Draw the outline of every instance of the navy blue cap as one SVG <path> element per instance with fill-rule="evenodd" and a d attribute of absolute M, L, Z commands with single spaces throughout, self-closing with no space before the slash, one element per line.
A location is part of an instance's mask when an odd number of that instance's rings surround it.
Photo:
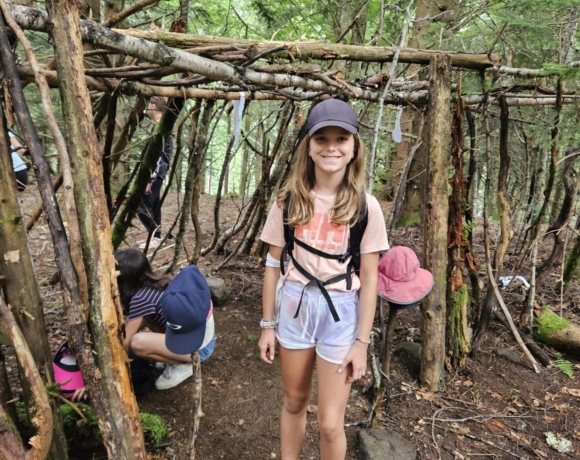
<path fill-rule="evenodd" d="M 160 299 L 160 303 L 166 322 L 166 346 L 172 352 L 178 354 L 189 354 L 199 350 L 203 342 L 206 330 L 206 325 L 211 315 L 211 293 L 206 280 L 195 265 L 190 265 L 180 271 L 169 284 Z"/>
<path fill-rule="evenodd" d="M 341 127 L 352 134 L 358 133 L 359 125 L 357 115 L 349 104 L 338 99 L 328 99 L 316 105 L 311 111 L 308 117 L 305 127 L 305 131 L 311 136 L 318 130 L 324 127 L 333 126 Z"/>

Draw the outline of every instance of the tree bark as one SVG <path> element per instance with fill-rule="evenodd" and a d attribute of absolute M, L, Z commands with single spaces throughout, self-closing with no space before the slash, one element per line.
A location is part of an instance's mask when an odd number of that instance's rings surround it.
<path fill-rule="evenodd" d="M 102 171 L 102 155 L 91 118 L 91 107 L 89 95 L 83 79 L 82 45 L 79 27 L 79 14 L 77 4 L 67 0 L 58 2 L 50 0 L 47 5 L 52 23 L 58 73 L 60 78 L 60 92 L 73 176 L 74 184 L 82 184 L 86 189 L 75 187 L 75 196 L 83 245 L 83 251 L 91 301 L 90 318 L 93 334 L 91 340 L 95 347 L 99 363 L 98 379 L 93 380 L 93 399 L 104 443 L 110 458 L 133 460 L 146 458 L 144 440 L 136 402 L 130 383 L 126 353 L 123 347 L 121 327 L 123 320 L 116 283 L 115 263 L 111 241 L 111 231 L 103 188 Z"/>
<path fill-rule="evenodd" d="M 463 118 L 464 108 L 462 99 L 459 98 L 455 108 L 451 130 L 452 134 L 451 161 L 455 172 L 449 182 L 451 186 L 451 194 L 449 198 L 448 243 L 448 251 L 449 261 L 447 269 L 447 290 L 448 320 L 447 327 L 448 349 L 451 366 L 458 368 L 464 365 L 471 350 L 468 326 L 467 310 L 469 299 L 467 287 L 463 282 L 464 259 L 468 260 L 472 269 L 474 264 L 472 255 L 469 251 L 469 246 L 464 234 L 465 203 L 467 198 L 466 187 L 467 180 L 463 174 L 464 165 Z"/>
<path fill-rule="evenodd" d="M 10 304 L 25 341 L 29 347 L 37 369 L 46 384 L 54 382 L 52 366 L 52 356 L 47 337 L 42 302 L 28 245 L 24 224 L 17 196 L 16 181 L 13 172 L 10 154 L 9 140 L 7 134 L 4 113 L 0 110 L 0 182 L 0 252 L 0 272 L 4 276 L 3 291 L 6 301 Z M 50 448 L 50 458 L 55 460 L 68 459 L 66 440 L 57 401 L 53 401 L 51 427 L 54 426 L 53 442 Z M 22 380 L 25 393 L 25 403 L 27 408 L 32 405 L 32 395 L 24 377 Z"/>
<path fill-rule="evenodd" d="M 510 227 L 510 206 L 507 198 L 507 194 L 509 167 L 511 160 L 508 149 L 509 129 L 509 110 L 505 98 L 501 97 L 500 102 L 501 111 L 500 120 L 500 134 L 499 145 L 500 163 L 498 176 L 497 197 L 500 214 L 500 240 L 497 245 L 493 260 L 493 268 L 494 278 L 497 283 L 503 269 L 503 265 L 504 257 L 513 234 L 513 232 Z M 477 350 L 481 344 L 489 326 L 495 294 L 493 285 L 490 283 L 482 306 L 479 320 L 472 346 L 473 350 Z M 486 171 L 489 178 L 490 171 Z"/>
<path fill-rule="evenodd" d="M 431 61 L 430 66 L 429 145 L 430 149 L 427 167 L 427 189 L 424 221 L 425 267 L 434 275 L 434 285 L 432 290 L 421 304 L 421 334 L 422 342 L 420 383 L 430 391 L 440 391 L 443 387 L 443 381 L 445 350 L 446 294 L 448 197 L 447 193 L 449 137 L 450 128 L 451 62 L 447 56 L 437 55 Z"/>

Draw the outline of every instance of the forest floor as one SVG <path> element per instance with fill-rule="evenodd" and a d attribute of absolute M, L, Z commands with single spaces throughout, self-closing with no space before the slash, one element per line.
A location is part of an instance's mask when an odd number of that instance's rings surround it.
<path fill-rule="evenodd" d="M 546 442 L 548 432 L 571 441 L 574 449 L 580 453 L 580 365 L 571 356 L 563 356 L 575 363 L 575 376 L 571 379 L 556 368 L 544 369 L 538 375 L 531 369 L 510 332 L 494 321 L 478 353 L 461 368 L 446 374 L 446 390 L 437 394 L 419 390 L 419 364 L 403 351 L 394 351 L 388 394 L 379 419 L 382 426 L 398 432 L 416 445 L 419 459 L 500 458 L 573 458 L 575 454 L 558 452 Z M 214 355 L 202 365 L 203 383 L 203 416 L 196 446 L 197 458 L 203 460 L 224 459 L 247 460 L 280 458 L 279 418 L 283 394 L 277 359 L 272 366 L 260 361 L 257 346 L 260 330 L 263 263 L 256 257 L 238 256 L 218 272 L 214 271 L 225 257 L 211 253 L 198 263 L 204 275 L 224 278 L 229 286 L 230 299 L 227 305 L 215 310 L 217 341 Z M 138 400 L 140 410 L 162 416 L 169 426 L 170 438 L 167 445 L 151 452 L 151 458 L 186 460 L 192 424 L 192 381 L 166 391 L 153 391 Z M 54 351 L 66 337 L 67 326 L 64 319 L 59 286 L 50 286 L 48 281 L 56 268 L 48 226 L 43 216 L 28 236 L 44 303 L 49 341 Z M 348 459 L 357 459 L 357 434 L 369 416 L 372 402 L 372 379 L 369 371 L 368 377 L 353 386 L 346 416 Z M 560 308 L 565 316 L 580 324 L 580 285 L 574 281 L 561 300 L 552 287 L 560 271 L 558 267 L 539 289 L 538 303 Z M 398 314 L 393 347 L 402 342 L 420 342 L 418 310 L 408 310 Z M 316 414 L 316 385 L 315 381 L 302 459 L 319 459 Z M 422 257 L 422 232 L 418 227 L 397 229 L 390 237 L 393 244 L 410 246 Z M 213 236 L 213 197 L 203 196 L 199 205 L 205 245 Z M 222 227 L 229 227 L 236 221 L 241 200 L 225 200 L 220 214 Z M 518 318 L 524 294 L 520 287 L 513 287 L 503 293 L 514 318 Z M 483 298 L 487 277 L 483 252 L 483 234 L 478 230 L 474 251 L 481 269 L 479 273 Z M 36 188 L 32 186 L 20 195 L 27 220 L 40 202 Z M 175 219 L 178 196 L 170 193 L 163 209 L 163 225 L 166 230 Z M 173 241 L 167 241 L 153 261 L 154 268 L 166 265 L 173 258 Z M 147 234 L 136 221 L 126 238 L 130 247 L 135 247 Z M 103 452 L 76 452 L 72 443 L 73 458 L 106 458 Z M 521 361 L 517 364 L 497 355 L 498 349 L 511 349 Z M 512 274 L 518 259 L 507 255 L 505 274 Z M 16 369 L 13 354 L 5 347 L 8 368 Z M 541 245 L 539 257 L 549 254 L 551 243 L 550 239 Z M 187 231 L 186 248 L 193 246 L 193 231 Z M 492 242 L 497 240 L 497 227 L 492 225 Z M 520 275 L 530 278 L 524 269 Z"/>

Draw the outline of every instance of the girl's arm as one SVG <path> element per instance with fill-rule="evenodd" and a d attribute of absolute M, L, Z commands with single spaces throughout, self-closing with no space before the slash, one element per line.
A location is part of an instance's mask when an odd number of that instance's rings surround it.
<path fill-rule="evenodd" d="M 361 281 L 359 300 L 359 324 L 357 340 L 339 367 L 338 371 L 341 372 L 346 368 L 349 363 L 352 363 L 353 371 L 352 375 L 346 381 L 353 382 L 361 378 L 366 373 L 367 356 L 368 344 L 362 342 L 370 342 L 370 334 L 373 324 L 376 306 L 378 272 L 379 252 L 361 254 L 361 261 L 359 277 Z"/>
<path fill-rule="evenodd" d="M 263 287 L 263 320 L 268 321 L 273 320 L 275 316 L 275 304 L 276 288 L 280 275 L 280 268 L 266 266 L 265 271 Z M 270 364 L 274 358 L 275 354 L 275 333 L 274 329 L 263 329 L 259 343 L 260 353 L 262 360 Z M 277 246 L 269 245 L 269 254 L 277 260 L 280 260 L 283 248 Z"/>
<path fill-rule="evenodd" d="M 124 347 L 127 353 L 129 351 L 132 338 L 140 329 L 144 318 L 136 318 L 138 319 L 129 320 L 125 327 L 125 332 Z"/>

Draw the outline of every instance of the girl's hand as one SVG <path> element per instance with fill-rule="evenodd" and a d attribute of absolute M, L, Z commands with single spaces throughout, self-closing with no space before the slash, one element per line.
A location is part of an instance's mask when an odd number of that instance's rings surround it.
<path fill-rule="evenodd" d="M 352 366 L 352 373 L 346 380 L 347 383 L 352 383 L 364 376 L 366 372 L 367 356 L 367 345 L 358 341 L 357 340 L 346 356 L 343 362 L 338 368 L 338 372 L 343 372 L 350 363 Z"/>
<path fill-rule="evenodd" d="M 259 341 L 258 346 L 260 350 L 260 356 L 263 361 L 269 364 L 271 364 L 275 356 L 275 344 L 276 338 L 274 329 L 263 329 L 262 332 L 261 337 Z"/>

